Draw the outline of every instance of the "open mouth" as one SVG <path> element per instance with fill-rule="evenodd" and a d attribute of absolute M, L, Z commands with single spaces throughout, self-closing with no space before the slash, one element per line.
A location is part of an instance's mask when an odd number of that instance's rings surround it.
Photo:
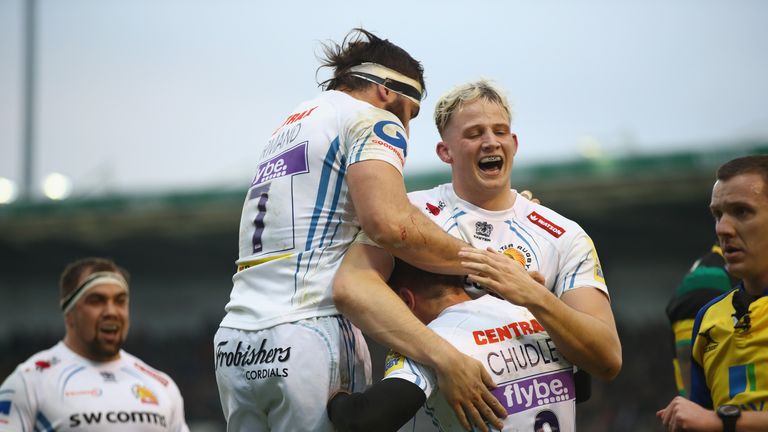
<path fill-rule="evenodd" d="M 119 331 L 119 326 L 116 324 L 103 324 L 99 327 L 99 331 L 105 334 L 110 335 L 117 335 Z"/>
<path fill-rule="evenodd" d="M 500 171 L 503 167 L 503 157 L 496 155 L 494 156 L 487 156 L 480 159 L 478 166 L 483 172 L 493 172 Z"/>

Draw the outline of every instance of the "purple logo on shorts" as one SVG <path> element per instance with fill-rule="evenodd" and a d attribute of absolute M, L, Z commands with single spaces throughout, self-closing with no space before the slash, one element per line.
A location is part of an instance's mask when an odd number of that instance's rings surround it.
<path fill-rule="evenodd" d="M 506 407 L 508 414 L 513 414 L 541 406 L 575 399 L 575 387 L 572 369 L 565 369 L 556 372 L 543 374 L 514 381 L 501 385 L 492 391 L 493 395 Z"/>
<path fill-rule="evenodd" d="M 306 141 L 259 164 L 256 176 L 252 182 L 251 186 L 257 185 L 276 178 L 288 175 L 299 174 L 308 172 L 307 153 L 307 143 Z"/>

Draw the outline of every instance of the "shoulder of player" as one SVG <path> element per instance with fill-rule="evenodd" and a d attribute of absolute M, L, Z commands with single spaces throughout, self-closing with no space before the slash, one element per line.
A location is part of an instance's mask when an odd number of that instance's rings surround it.
<path fill-rule="evenodd" d="M 407 195 L 412 204 L 418 206 L 423 205 L 431 201 L 437 201 L 441 199 L 441 185 L 430 189 L 425 189 L 413 191 L 409 192 Z"/>
<path fill-rule="evenodd" d="M 693 332 L 694 336 L 698 334 L 702 328 L 706 329 L 712 326 L 717 321 L 723 319 L 723 317 L 730 318 L 733 311 L 732 297 L 737 290 L 732 290 L 716 297 L 703 306 L 696 315 L 693 326 Z"/>
<path fill-rule="evenodd" d="M 40 351 L 32 355 L 18 366 L 17 371 L 29 377 L 46 377 L 53 373 L 55 373 L 67 365 L 71 364 L 69 352 L 60 348 L 61 342 L 48 349 Z"/>
<path fill-rule="evenodd" d="M 521 223 L 531 228 L 545 238 L 553 241 L 560 242 L 569 240 L 585 232 L 578 223 L 543 205 L 532 202 L 518 196 L 518 200 L 524 200 L 515 206 L 518 210 L 522 210 L 519 214 L 521 217 Z"/>
<path fill-rule="evenodd" d="M 447 208 L 451 201 L 448 195 L 450 189 L 448 184 L 443 184 L 433 188 L 408 192 L 408 197 L 411 203 L 422 211 L 426 215 L 433 218 L 440 218 L 449 215 L 450 211 Z"/>
<path fill-rule="evenodd" d="M 342 117 L 341 120 L 350 122 L 352 124 L 363 121 L 373 124 L 381 120 L 391 121 L 396 123 L 402 127 L 400 120 L 391 112 L 374 106 L 367 102 L 351 96 L 343 92 L 331 90 L 322 93 L 315 100 L 322 102 L 327 102 L 328 106 L 333 108 Z"/>
<path fill-rule="evenodd" d="M 150 377 L 164 386 L 164 387 L 175 386 L 175 384 L 169 375 L 153 367 L 148 365 L 143 361 L 137 357 L 124 351 L 121 352 L 121 357 L 125 365 L 126 366 L 137 371 L 142 375 Z"/>
<path fill-rule="evenodd" d="M 428 324 L 429 328 L 441 335 L 453 334 L 477 327 L 483 327 L 492 325 L 500 319 L 505 320 L 512 316 L 530 315 L 529 311 L 523 307 L 515 305 L 492 295 L 487 294 L 475 299 L 466 301 L 449 306 L 434 320 Z"/>

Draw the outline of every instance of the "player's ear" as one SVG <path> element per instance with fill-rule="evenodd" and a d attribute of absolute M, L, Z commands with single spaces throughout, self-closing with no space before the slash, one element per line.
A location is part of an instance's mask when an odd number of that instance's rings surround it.
<path fill-rule="evenodd" d="M 415 297 L 413 293 L 410 289 L 406 288 L 401 288 L 398 290 L 398 294 L 400 297 L 411 310 L 413 310 L 415 306 Z"/>
<path fill-rule="evenodd" d="M 514 133 L 512 133 L 512 135 L 514 142 L 513 155 L 515 155 L 518 149 L 518 138 L 516 134 Z"/>
<path fill-rule="evenodd" d="M 378 98 L 383 102 L 387 103 L 391 103 L 394 99 L 392 96 L 394 93 L 383 85 L 379 84 L 377 86 L 376 84 L 377 94 Z"/>
<path fill-rule="evenodd" d="M 65 328 L 69 329 L 74 327 L 74 315 L 72 311 L 70 309 L 70 311 L 64 314 Z"/>
<path fill-rule="evenodd" d="M 436 147 L 436 153 L 440 159 L 442 161 L 448 164 L 453 164 L 453 159 L 450 150 L 446 144 L 442 141 L 439 141 Z"/>

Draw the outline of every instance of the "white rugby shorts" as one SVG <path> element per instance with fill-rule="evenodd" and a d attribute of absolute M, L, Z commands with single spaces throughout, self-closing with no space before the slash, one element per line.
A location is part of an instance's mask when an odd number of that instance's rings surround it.
<path fill-rule="evenodd" d="M 338 315 L 301 320 L 256 331 L 220 327 L 214 338 L 215 374 L 228 431 L 334 431 L 324 408 L 330 395 L 340 389 L 352 392 L 364 390 L 371 382 L 371 365 L 368 347 L 360 330 L 344 317 Z"/>

